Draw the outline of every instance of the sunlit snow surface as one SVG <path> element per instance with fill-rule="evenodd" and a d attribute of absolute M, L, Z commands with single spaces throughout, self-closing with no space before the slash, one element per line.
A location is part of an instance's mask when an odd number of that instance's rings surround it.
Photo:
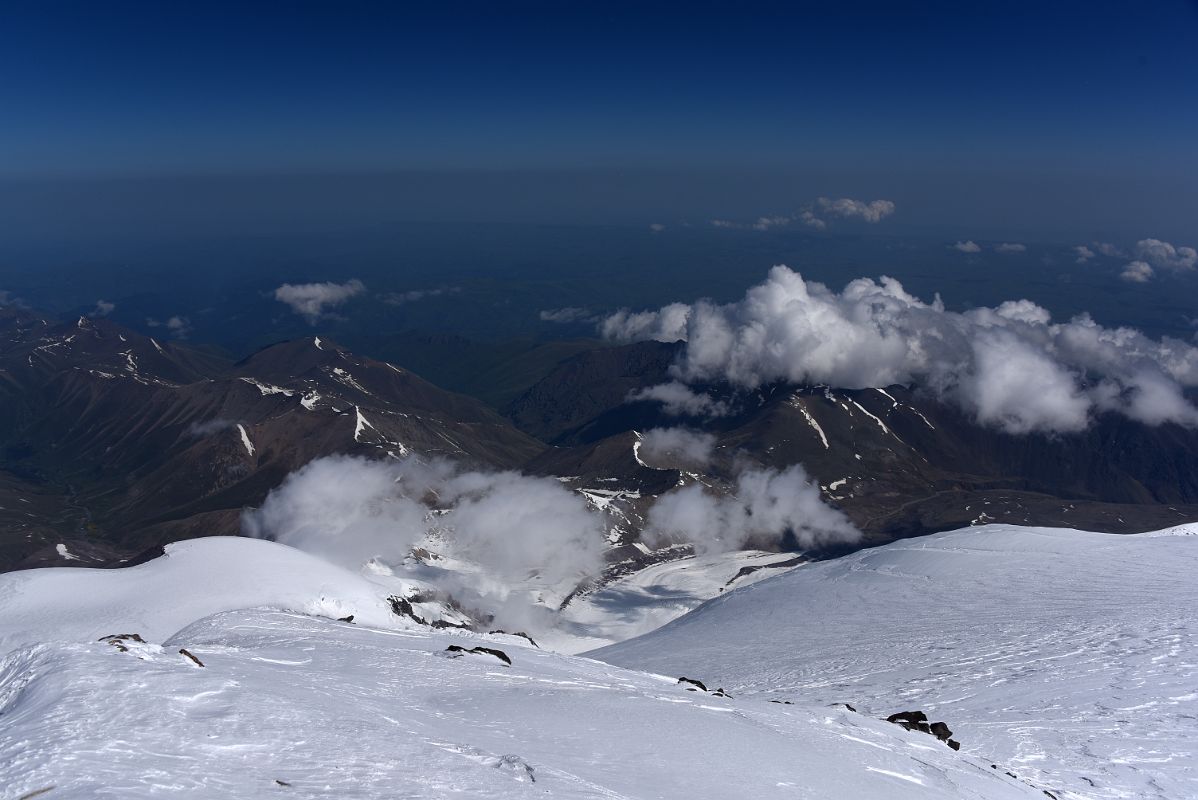
<path fill-rule="evenodd" d="M 1198 535 L 1198 525 L 1135 537 L 1044 529 L 990 526 L 908 540 L 795 570 L 716 599 L 654 633 L 591 654 L 615 664 L 673 674 L 693 674 L 743 697 L 776 697 L 816 703 L 847 701 L 873 717 L 915 708 L 948 722 L 967 752 L 996 762 L 1064 798 L 1198 798 Z"/>
<path fill-rule="evenodd" d="M 157 647 L 123 653 L 103 643 L 37 646 L 12 653 L 1 669 L 0 779 L 13 796 L 55 785 L 48 797 L 241 797 L 402 798 L 427 797 L 512 798 L 539 796 L 570 798 L 812 798 L 1043 797 L 1039 791 L 953 752 L 931 739 L 845 710 L 718 698 L 688 692 L 668 680 L 491 637 L 378 630 L 271 610 L 220 613 L 186 628 Z M 441 651 L 450 644 L 501 646 L 514 662 L 512 668 L 485 654 L 446 659 Z M 514 756 L 534 771 L 501 768 L 503 756 Z M 207 665 L 200 669 L 176 653 L 184 646 Z"/>
<path fill-rule="evenodd" d="M 537 649 L 518 637 L 418 629 L 382 612 L 381 585 L 280 545 L 245 539 L 206 539 L 171 546 L 168 557 L 126 570 L 40 570 L 0 576 L 0 635 L 8 645 L 0 669 L 0 796 L 15 798 L 49 788 L 46 798 L 134 798 L 156 796 L 208 798 L 711 798 L 1043 798 L 1040 789 L 990 768 L 983 760 L 953 752 L 933 738 L 822 703 L 773 704 L 760 697 L 726 698 L 687 691 L 674 680 Z M 512 667 L 485 653 L 446 658 L 450 645 L 499 647 L 513 659 Z M 148 644 L 131 644 L 126 653 L 96 638 L 109 633 L 142 633 Z M 275 610 L 226 610 L 240 605 L 273 606 Z M 205 664 L 202 669 L 179 652 L 183 647 Z M 329 618 L 355 612 L 355 625 Z"/>

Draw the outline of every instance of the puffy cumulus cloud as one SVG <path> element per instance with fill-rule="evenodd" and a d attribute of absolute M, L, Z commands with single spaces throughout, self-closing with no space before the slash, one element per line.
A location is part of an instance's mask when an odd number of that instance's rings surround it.
<path fill-rule="evenodd" d="M 1100 254 L 1107 257 L 1116 258 L 1124 257 L 1125 253 L 1117 246 L 1112 243 L 1104 242 L 1092 242 L 1093 248 Z"/>
<path fill-rule="evenodd" d="M 1085 245 L 1078 245 L 1073 248 L 1076 255 L 1076 263 L 1083 264 L 1087 262 L 1095 257 L 1095 252 Z"/>
<path fill-rule="evenodd" d="M 693 544 L 698 552 L 733 551 L 751 545 L 764 546 L 781 542 L 785 536 L 792 536 L 799 546 L 806 548 L 858 541 L 861 534 L 841 512 L 825 504 L 818 489 L 799 464 L 782 471 L 768 469 L 743 471 L 738 477 L 734 491 L 727 495 L 715 495 L 696 483 L 661 495 L 649 510 L 644 537 L 653 546 L 684 542 Z"/>
<path fill-rule="evenodd" d="M 300 284 L 285 283 L 275 289 L 273 295 L 276 300 L 285 304 L 298 314 L 314 325 L 327 310 L 342 305 L 349 299 L 364 292 L 365 286 L 359 279 L 352 279 L 342 284 L 329 282 Z"/>
<path fill-rule="evenodd" d="M 651 429 L 643 434 L 640 439 L 639 458 L 652 466 L 691 469 L 701 468 L 710 463 L 715 443 L 715 436 L 709 433 L 692 430 L 687 428 L 676 427 Z"/>
<path fill-rule="evenodd" d="M 958 241 L 951 247 L 961 252 L 973 254 L 981 252 L 981 248 L 978 244 L 971 240 L 965 241 Z"/>
<path fill-rule="evenodd" d="M 947 311 L 938 297 L 929 304 L 909 294 L 896 279 L 854 279 L 839 294 L 780 265 L 736 303 L 718 305 L 708 301 L 638 314 L 635 330 L 654 333 L 665 324 L 653 316 L 663 312 L 672 331 L 687 342 L 672 370 L 676 383 L 653 388 L 663 403 L 672 397 L 676 408 L 686 409 L 688 386 L 725 381 L 745 390 L 774 382 L 824 384 L 851 389 L 913 383 L 962 408 L 980 421 L 1013 433 L 1077 431 L 1087 427 L 1096 411 L 1113 411 L 1150 425 L 1168 422 L 1198 426 L 1198 410 L 1184 398 L 1183 388 L 1198 386 L 1198 348 L 1176 339 L 1153 340 L 1130 328 L 1104 328 L 1083 314 L 1065 323 L 1054 323 L 1048 311 L 1025 299 L 958 313 Z M 604 331 L 631 329 L 618 325 Z M 698 410 L 704 401 L 691 399 Z"/>
<path fill-rule="evenodd" d="M 603 516 L 589 509 L 584 499 L 555 480 L 508 472 L 468 471 L 447 460 L 374 461 L 352 456 L 332 456 L 314 460 L 294 473 L 268 495 L 261 507 L 243 512 L 242 529 L 247 535 L 283 542 L 349 568 L 357 568 L 373 559 L 391 565 L 402 563 L 414 545 L 431 536 L 445 543 L 452 556 L 475 563 L 481 571 L 471 582 L 472 599 L 483 610 L 514 614 L 510 589 L 533 578 L 540 585 L 570 584 L 602 570 L 605 545 Z M 441 588 L 460 593 L 465 587 L 454 583 Z"/>
<path fill-rule="evenodd" d="M 706 394 L 695 391 L 681 381 L 672 381 L 632 392 L 626 397 L 627 402 L 647 401 L 661 403 L 665 413 L 675 416 L 706 417 L 710 418 L 725 416 L 732 412 L 729 406 L 724 400 L 717 400 Z"/>
<path fill-rule="evenodd" d="M 667 226 L 661 223 L 651 223 L 649 226 L 649 230 L 654 233 L 659 233 L 665 231 Z"/>
<path fill-rule="evenodd" d="M 594 321 L 598 319 L 588 309 L 579 307 L 563 307 L 563 308 L 543 310 L 539 312 L 539 319 L 543 321 L 563 324 L 579 322 Z"/>
<path fill-rule="evenodd" d="M 1152 267 L 1176 271 L 1186 271 L 1195 269 L 1198 264 L 1198 251 L 1191 247 L 1177 247 L 1167 242 L 1151 238 L 1138 241 L 1135 250 L 1137 258 L 1136 263 L 1148 262 Z"/>
<path fill-rule="evenodd" d="M 995 246 L 995 251 L 1002 254 L 1020 254 L 1026 252 L 1027 249 L 1025 245 L 1021 243 L 1002 243 Z"/>
<path fill-rule="evenodd" d="M 652 340 L 664 342 L 674 342 L 686 338 L 686 327 L 690 306 L 682 303 L 673 303 L 655 312 L 633 312 L 623 308 L 600 321 L 600 331 L 605 338 L 622 341 L 631 341 Z"/>
<path fill-rule="evenodd" d="M 109 315 L 115 310 L 116 306 L 114 303 L 102 299 L 98 300 L 94 309 L 88 315 L 94 318 L 97 317 L 105 317 Z"/>
<path fill-rule="evenodd" d="M 1137 260 L 1126 264 L 1120 274 L 1120 278 L 1125 281 L 1137 283 L 1145 283 L 1152 279 L 1155 273 L 1153 267 L 1144 261 Z"/>

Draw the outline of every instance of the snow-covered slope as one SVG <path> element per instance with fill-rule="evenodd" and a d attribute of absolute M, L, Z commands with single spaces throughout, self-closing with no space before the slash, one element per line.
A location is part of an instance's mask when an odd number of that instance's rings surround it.
<path fill-rule="evenodd" d="M 101 642 L 41 645 L 15 651 L 0 667 L 0 784 L 11 797 L 53 786 L 48 798 L 136 797 L 509 798 L 540 796 L 571 798 L 1043 798 L 1039 791 L 931 739 L 843 709 L 779 705 L 691 693 L 671 680 L 477 635 L 372 629 L 279 611 L 228 612 L 197 621 L 162 644 L 122 652 Z M 500 647 L 513 661 L 510 667 L 488 654 L 445 657 L 447 645 Z M 177 653 L 184 646 L 205 664 L 199 668 Z"/>
<path fill-rule="evenodd" d="M 1002 765 L 1065 798 L 1198 798 L 1198 535 L 1198 525 L 1153 534 L 1118 536 L 1065 530 L 988 526 L 903 541 L 798 569 L 722 596 L 653 633 L 590 654 L 614 664 L 672 674 L 687 674 L 723 686 L 739 697 L 774 698 L 821 704 L 845 700 L 872 717 L 917 708 L 949 723 L 966 752 Z"/>
<path fill-rule="evenodd" d="M 610 582 L 596 590 L 576 597 L 563 609 L 557 631 L 552 634 L 543 634 L 554 649 L 566 652 L 577 652 L 628 639 L 654 630 L 725 591 L 757 582 L 795 565 L 801 558 L 793 554 L 749 550 L 730 553 L 692 555 L 649 566 Z"/>
<path fill-rule="evenodd" d="M 686 690 L 675 678 L 635 672 L 580 657 L 542 651 L 518 637 L 410 627 L 381 611 L 388 586 L 323 564 L 280 545 L 242 539 L 208 539 L 171 547 L 168 557 L 119 571 L 39 570 L 0 577 L 0 635 L 10 648 L 0 662 L 0 797 L 95 798 L 175 797 L 472 798 L 560 797 L 565 798 L 1042 798 L 1041 790 L 926 736 L 823 702 L 786 705 Z M 486 652 L 449 655 L 452 646 L 499 648 L 512 664 Z M 135 633 L 147 640 L 112 646 L 100 636 Z M 354 612 L 355 624 L 329 618 Z"/>
<path fill-rule="evenodd" d="M 403 586 L 379 584 L 291 547 L 260 540 L 225 537 L 211 537 L 167 545 L 165 556 L 138 566 L 115 570 L 51 568 L 0 574 L 0 654 L 20 644 L 54 641 L 91 641 L 108 634 L 134 632 L 158 642 L 189 623 L 220 611 L 259 607 L 270 607 L 337 619 L 353 613 L 362 623 L 387 627 L 403 627 L 403 622 L 392 614 L 386 600 L 390 591 L 401 591 Z"/>

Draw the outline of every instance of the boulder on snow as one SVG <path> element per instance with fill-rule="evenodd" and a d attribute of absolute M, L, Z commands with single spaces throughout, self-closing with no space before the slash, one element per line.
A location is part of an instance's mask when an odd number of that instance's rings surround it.
<path fill-rule="evenodd" d="M 345 617 L 339 618 L 336 621 L 348 623 L 353 623 L 355 615 L 351 614 Z"/>
<path fill-rule="evenodd" d="M 687 691 L 693 691 L 700 690 L 704 692 L 708 692 L 707 688 L 701 681 L 684 677 L 679 677 L 677 681 L 678 684 L 690 684 Z"/>

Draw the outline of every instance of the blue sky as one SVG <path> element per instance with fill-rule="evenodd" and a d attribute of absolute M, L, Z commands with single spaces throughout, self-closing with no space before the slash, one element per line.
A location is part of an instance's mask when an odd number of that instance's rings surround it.
<path fill-rule="evenodd" d="M 631 187 L 653 185 L 663 214 L 702 213 L 667 201 L 689 185 L 668 176 L 709 176 L 710 194 L 728 185 L 730 210 L 766 214 L 777 185 L 754 199 L 751 175 L 798 183 L 794 206 L 816 194 L 927 195 L 951 210 L 943 193 L 958 193 L 977 214 L 1033 195 L 1050 198 L 1063 224 L 1111 226 L 1125 213 L 1129 229 L 1153 223 L 1181 236 L 1194 214 L 1198 176 L 1198 8 L 1192 3 L 1164 0 L 1148 3 L 929 3 L 914 11 L 886 3 L 625 5 L 601 4 L 442 4 L 418 10 L 399 3 L 12 3 L 0 10 L 0 178 L 75 180 L 405 171 L 629 172 Z M 1095 204 L 1094 195 L 1105 195 L 1096 220 L 1066 219 L 1059 206 Z"/>

